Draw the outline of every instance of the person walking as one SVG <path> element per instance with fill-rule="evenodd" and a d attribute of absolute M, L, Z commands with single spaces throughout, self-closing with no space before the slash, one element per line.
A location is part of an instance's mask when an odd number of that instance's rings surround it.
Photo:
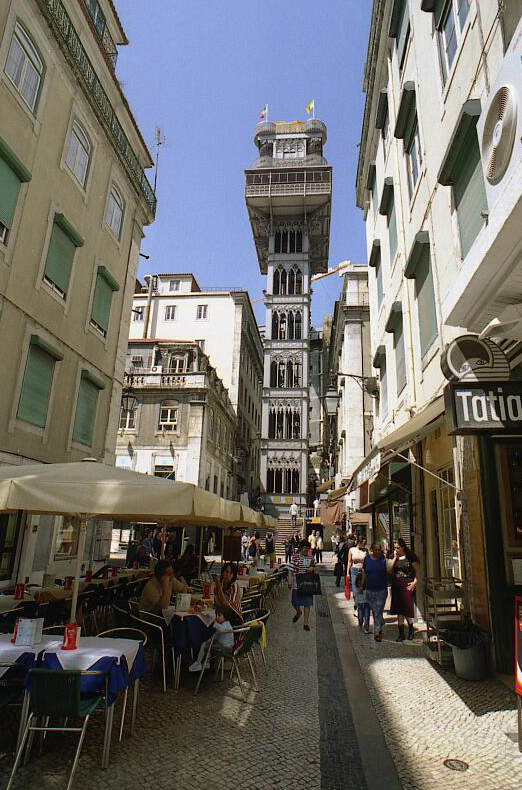
<path fill-rule="evenodd" d="M 268 532 L 265 539 L 265 555 L 267 560 L 275 565 L 276 559 L 276 543 L 277 535 L 270 532 Z"/>
<path fill-rule="evenodd" d="M 386 559 L 383 552 L 381 543 L 377 542 L 373 542 L 370 548 L 370 552 L 365 558 L 363 562 L 363 572 L 362 587 L 366 590 L 368 602 L 373 615 L 373 626 L 374 638 L 376 642 L 382 642 L 383 613 L 388 591 L 388 580 Z"/>
<path fill-rule="evenodd" d="M 412 640 L 414 636 L 414 627 L 413 623 L 414 613 L 414 595 L 416 586 L 421 575 L 420 561 L 416 554 L 407 546 L 403 538 L 399 538 L 395 550 L 394 558 L 389 563 L 389 569 L 392 575 L 391 584 L 391 604 L 390 613 L 398 616 L 398 633 L 397 642 L 405 641 L 405 632 L 404 621 L 406 618 L 408 625 L 408 639 Z"/>
<path fill-rule="evenodd" d="M 249 544 L 248 552 L 249 558 L 253 563 L 254 567 L 257 567 L 260 559 L 261 554 L 260 539 L 260 534 L 257 530 L 251 538 Z"/>
<path fill-rule="evenodd" d="M 249 547 L 250 539 L 246 531 L 244 531 L 241 538 L 241 542 L 242 556 L 244 562 L 247 563 L 249 556 Z"/>
<path fill-rule="evenodd" d="M 347 572 L 348 555 L 349 549 L 348 540 L 346 536 L 341 536 L 340 542 L 338 543 L 336 568 L 335 572 L 336 578 L 336 586 L 340 588 L 340 583 L 341 577 L 345 579 Z"/>
<path fill-rule="evenodd" d="M 322 563 L 322 554 L 324 546 L 322 537 L 319 531 L 316 531 L 316 558 L 318 563 Z"/>
<path fill-rule="evenodd" d="M 315 529 L 314 531 L 313 529 L 308 538 L 308 542 L 309 542 L 312 555 L 316 560 L 316 536 Z"/>
<path fill-rule="evenodd" d="M 359 536 L 356 546 L 350 548 L 348 552 L 348 574 L 350 575 L 350 579 L 352 592 L 355 593 L 357 576 L 362 573 L 363 565 L 364 560 L 368 552 L 366 546 L 366 540 Z M 357 602 L 354 594 L 354 614 L 357 614 Z"/>
<path fill-rule="evenodd" d="M 310 545 L 307 540 L 302 540 L 299 546 L 299 552 L 292 557 L 292 562 L 288 571 L 288 587 L 292 592 L 291 601 L 296 613 L 293 618 L 292 622 L 296 623 L 304 612 L 304 619 L 303 630 L 310 631 L 309 619 L 310 615 L 310 608 L 313 604 L 313 595 L 299 595 L 298 590 L 297 579 L 298 575 L 305 573 L 314 573 L 315 561 L 313 557 L 309 555 Z"/>
<path fill-rule="evenodd" d="M 355 585 L 353 588 L 353 593 L 356 604 L 356 610 L 360 629 L 362 630 L 364 625 L 364 631 L 367 635 L 369 631 L 370 607 L 366 590 L 362 588 L 363 576 L 361 572 L 355 579 Z"/>
<path fill-rule="evenodd" d="M 293 501 L 289 509 L 291 520 L 291 525 L 293 530 L 295 531 L 297 526 L 297 517 L 299 514 L 299 508 L 295 501 Z"/>
<path fill-rule="evenodd" d="M 295 539 L 293 534 L 285 541 L 285 564 L 289 564 L 296 549 Z"/>
<path fill-rule="evenodd" d="M 319 514 L 320 502 L 319 498 L 317 496 L 313 503 L 314 511 L 314 518 L 317 518 Z"/>

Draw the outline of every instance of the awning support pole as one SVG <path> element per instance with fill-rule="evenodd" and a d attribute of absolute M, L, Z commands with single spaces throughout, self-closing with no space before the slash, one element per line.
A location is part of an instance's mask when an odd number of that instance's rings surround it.
<path fill-rule="evenodd" d="M 76 611 L 78 599 L 81 568 L 84 555 L 86 541 L 87 521 L 87 515 L 81 515 L 76 517 L 79 522 L 79 530 L 76 561 L 75 568 L 75 573 L 73 585 L 73 591 L 71 605 L 71 622 L 76 622 Z"/>
<path fill-rule="evenodd" d="M 443 478 L 427 469 L 423 466 L 415 461 L 413 461 L 408 457 L 400 453 L 395 453 L 395 456 L 399 457 L 415 466 L 438 480 L 443 483 L 457 491 L 461 490 L 455 485 L 443 479 Z"/>

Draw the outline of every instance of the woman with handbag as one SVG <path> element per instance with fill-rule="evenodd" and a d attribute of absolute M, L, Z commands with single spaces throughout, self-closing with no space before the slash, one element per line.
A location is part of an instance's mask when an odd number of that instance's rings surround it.
<path fill-rule="evenodd" d="M 373 615 L 373 626 L 374 638 L 376 642 L 382 642 L 382 627 L 384 608 L 387 599 L 388 589 L 387 561 L 380 542 L 373 542 L 370 547 L 370 552 L 365 558 L 363 562 L 363 570 L 362 589 L 366 590 L 368 602 Z"/>
<path fill-rule="evenodd" d="M 310 631 L 309 621 L 310 613 L 310 608 L 313 604 L 313 595 L 309 594 L 301 594 L 298 589 L 298 577 L 307 574 L 313 574 L 315 570 L 315 561 L 313 557 L 309 555 L 310 545 L 307 540 L 302 540 L 299 545 L 299 553 L 294 555 L 288 571 L 288 587 L 292 592 L 291 601 L 296 613 L 292 622 L 296 623 L 304 612 L 304 619 L 303 630 Z"/>

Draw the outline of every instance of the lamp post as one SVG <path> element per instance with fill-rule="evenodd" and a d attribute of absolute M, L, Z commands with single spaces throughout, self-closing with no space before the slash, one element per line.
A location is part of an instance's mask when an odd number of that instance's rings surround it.
<path fill-rule="evenodd" d="M 329 480 L 332 476 L 332 468 L 335 469 L 335 446 L 332 440 L 335 432 L 335 419 L 336 419 L 339 396 L 337 389 L 335 389 L 332 382 L 324 397 L 324 406 L 327 418 L 328 433 L 325 444 L 328 449 L 329 461 Z"/>

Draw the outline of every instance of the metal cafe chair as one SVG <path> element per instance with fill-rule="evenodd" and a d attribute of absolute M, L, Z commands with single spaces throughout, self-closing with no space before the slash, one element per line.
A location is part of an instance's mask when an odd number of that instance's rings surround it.
<path fill-rule="evenodd" d="M 29 755 L 35 732 L 78 732 L 80 736 L 68 781 L 67 790 L 71 789 L 90 715 L 103 703 L 103 695 L 96 693 L 82 694 L 80 688 L 81 676 L 104 673 L 90 671 L 33 669 L 29 673 L 31 684 L 31 693 L 29 703 L 29 715 L 6 790 L 11 790 L 15 774 L 20 764 L 24 749 L 27 742 L 27 756 Z M 83 722 L 82 727 L 58 726 L 49 726 L 50 717 L 82 718 Z"/>
<path fill-rule="evenodd" d="M 117 639 L 127 639 L 142 642 L 144 648 L 147 644 L 148 638 L 146 633 L 142 630 L 130 627 L 118 627 L 102 632 L 97 635 L 99 637 Z M 118 741 L 121 742 L 123 735 L 124 724 L 128 697 L 128 685 L 125 689 Z M 133 706 L 132 717 L 132 733 L 134 730 L 134 726 L 137 708 L 139 681 L 135 681 Z"/>
<path fill-rule="evenodd" d="M 243 699 L 246 704 L 247 700 L 243 679 L 239 670 L 239 661 L 244 658 L 248 660 L 254 683 L 255 692 L 259 691 L 252 658 L 254 644 L 261 636 L 261 625 L 258 626 L 233 628 L 233 632 L 237 640 L 233 648 L 228 650 L 217 645 L 214 646 L 214 636 L 212 639 L 206 654 L 198 680 L 194 692 L 194 697 L 197 693 L 205 670 L 211 657 L 216 657 L 219 659 L 218 668 L 218 672 L 221 671 L 221 679 L 223 679 L 224 673 L 224 663 L 226 658 L 230 658 L 232 662 L 230 678 L 232 678 L 235 670 L 237 675 Z M 243 638 L 240 637 L 244 634 Z"/>

